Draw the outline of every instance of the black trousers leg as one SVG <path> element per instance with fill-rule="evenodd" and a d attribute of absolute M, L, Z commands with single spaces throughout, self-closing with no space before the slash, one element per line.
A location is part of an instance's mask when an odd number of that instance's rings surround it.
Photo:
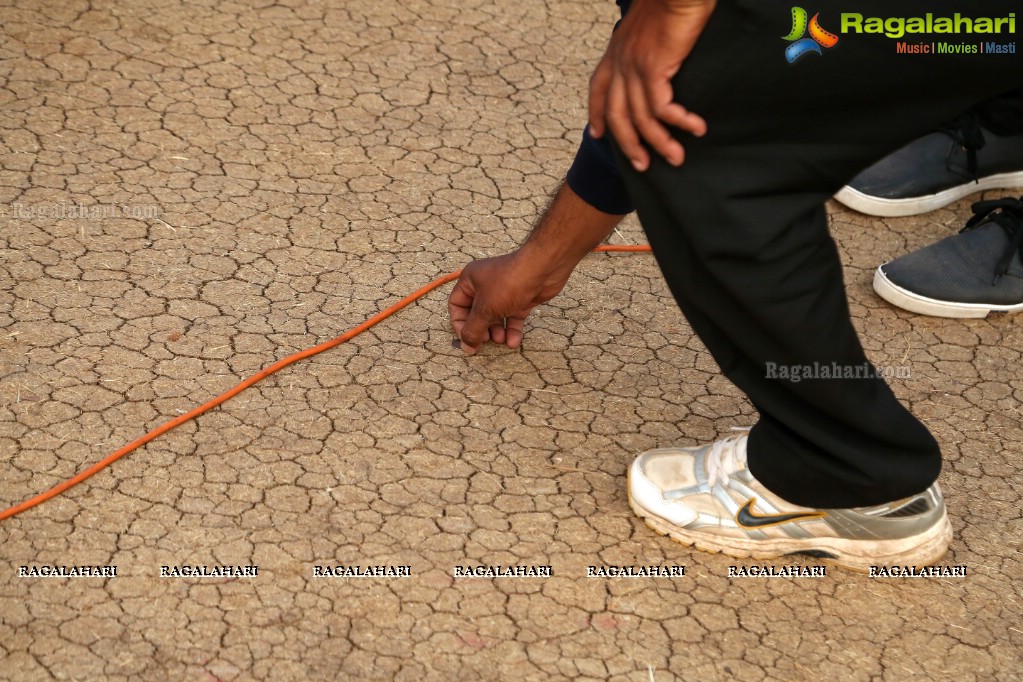
<path fill-rule="evenodd" d="M 749 439 L 749 467 L 762 483 L 789 502 L 816 507 L 850 507 L 883 503 L 921 491 L 934 481 L 940 469 L 940 451 L 931 434 L 897 400 L 881 378 L 819 378 L 794 381 L 770 375 L 770 368 L 805 366 L 863 368 L 866 358 L 850 320 L 837 249 L 827 230 L 824 202 L 863 167 L 976 104 L 1023 83 L 1023 64 L 989 55 L 898 55 L 895 41 L 882 36 L 843 34 L 837 46 L 788 64 L 783 55 L 791 25 L 790 4 L 763 0 L 721 0 L 705 33 L 675 80 L 676 99 L 708 119 L 709 133 L 702 139 L 680 136 L 687 151 L 686 164 L 677 169 L 657 160 L 646 174 L 620 163 L 630 193 L 669 287 L 691 324 L 730 380 L 747 393 L 762 415 Z M 857 2 L 855 10 L 866 16 L 918 16 L 920 3 L 905 0 Z M 1014 1 L 971 2 L 965 15 L 1004 16 L 1016 9 Z M 821 25 L 837 33 L 841 5 L 822 1 L 819 5 Z"/>
<path fill-rule="evenodd" d="M 996 134 L 1002 136 L 1023 134 L 1023 88 L 1019 88 L 982 103 L 977 109 L 980 115 L 981 124 Z"/>

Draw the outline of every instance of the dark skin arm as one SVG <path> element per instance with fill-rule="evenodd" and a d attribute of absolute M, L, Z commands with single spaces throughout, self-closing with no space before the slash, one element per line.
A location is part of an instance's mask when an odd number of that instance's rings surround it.
<path fill-rule="evenodd" d="M 613 37 L 590 82 L 589 119 L 592 134 L 598 138 L 610 131 L 627 159 L 641 172 L 649 168 L 649 155 L 641 139 L 675 166 L 684 161 L 683 146 L 670 135 L 669 126 L 697 135 L 706 134 L 706 122 L 674 101 L 671 82 L 702 32 L 713 11 L 717 0 L 636 0 Z M 475 261 L 467 265 L 450 296 L 448 306 L 452 326 L 465 352 L 472 355 L 487 341 L 517 349 L 522 341 L 524 322 L 534 307 L 560 294 L 577 263 L 610 233 L 623 216 L 604 214 L 588 205 L 566 186 L 562 187 L 549 210 L 520 249 L 505 255 Z"/>
<path fill-rule="evenodd" d="M 513 349 L 521 346 L 524 322 L 534 307 L 551 299 L 561 292 L 579 261 L 609 235 L 624 216 L 604 213 L 590 206 L 567 185 L 563 185 L 525 243 L 516 251 L 500 256 L 473 261 L 465 267 L 449 298 L 448 307 L 452 326 L 461 341 L 462 350 L 472 355 L 488 340 Z"/>
<path fill-rule="evenodd" d="M 674 166 L 682 165 L 685 151 L 680 142 L 672 137 L 668 127 L 674 127 L 697 136 L 705 135 L 708 126 L 703 118 L 673 101 L 672 79 L 692 50 L 715 8 L 717 0 L 636 0 L 612 37 L 607 50 L 590 80 L 589 119 L 591 134 L 598 138 L 610 131 L 623 153 L 640 173 L 649 167 L 649 155 L 641 141 L 645 142 Z"/>

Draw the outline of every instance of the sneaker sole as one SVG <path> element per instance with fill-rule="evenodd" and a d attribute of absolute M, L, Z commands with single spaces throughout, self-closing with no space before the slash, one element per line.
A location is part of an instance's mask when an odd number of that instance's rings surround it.
<path fill-rule="evenodd" d="M 929 195 L 900 199 L 889 199 L 872 196 L 859 191 L 849 186 L 843 187 L 833 198 L 850 208 L 864 214 L 881 217 L 899 217 L 917 215 L 939 209 L 967 196 L 978 192 L 995 189 L 1006 189 L 1023 187 L 1023 171 L 992 175 L 980 179 L 978 183 L 971 182 Z"/>
<path fill-rule="evenodd" d="M 678 527 L 644 508 L 632 499 L 630 486 L 629 502 L 632 509 L 652 530 L 677 542 L 702 551 L 740 558 L 773 559 L 796 554 L 809 554 L 822 561 L 856 572 L 869 573 L 871 566 L 927 566 L 942 560 L 954 535 L 947 516 L 926 531 L 911 537 L 894 540 L 872 541 L 825 537 L 806 539 L 783 538 L 764 540 L 755 540 L 722 537 Z"/>
<path fill-rule="evenodd" d="M 881 265 L 875 272 L 873 280 L 873 288 L 879 296 L 893 305 L 911 312 L 925 315 L 949 318 L 983 318 L 993 311 L 997 312 L 1012 313 L 1023 311 L 1023 303 L 1011 305 L 1001 305 L 944 301 L 926 297 L 908 290 L 893 283 L 884 273 Z"/>

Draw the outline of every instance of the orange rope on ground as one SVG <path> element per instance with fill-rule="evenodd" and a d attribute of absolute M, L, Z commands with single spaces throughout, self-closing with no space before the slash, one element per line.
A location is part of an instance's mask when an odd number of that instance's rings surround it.
<path fill-rule="evenodd" d="M 595 248 L 593 252 L 599 252 L 604 253 L 609 252 L 642 253 L 651 252 L 652 250 L 649 245 L 603 245 Z"/>
<path fill-rule="evenodd" d="M 4 520 L 45 502 L 79 484 L 131 452 L 182 424 L 192 420 L 223 403 L 267 377 L 290 365 L 335 347 L 354 338 L 437 288 L 458 278 L 462 271 L 457 271 L 437 278 L 359 325 L 335 338 L 281 359 L 211 400 L 139 437 L 73 477 L 34 497 L 0 512 L 0 520 Z M 594 252 L 623 252 L 634 253 L 651 251 L 650 246 L 634 246 L 604 245 L 596 248 Z"/>

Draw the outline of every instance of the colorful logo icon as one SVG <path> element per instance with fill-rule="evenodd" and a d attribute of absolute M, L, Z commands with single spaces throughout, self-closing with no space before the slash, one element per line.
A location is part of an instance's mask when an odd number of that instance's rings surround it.
<path fill-rule="evenodd" d="M 795 62 L 805 55 L 811 53 L 822 54 L 821 48 L 832 48 L 838 43 L 839 37 L 821 27 L 818 20 L 820 13 L 816 14 L 807 22 L 808 13 L 802 7 L 792 7 L 792 28 L 790 33 L 782 38 L 792 43 L 785 48 L 786 59 L 790 64 Z M 803 37 L 808 30 L 810 37 Z"/>

